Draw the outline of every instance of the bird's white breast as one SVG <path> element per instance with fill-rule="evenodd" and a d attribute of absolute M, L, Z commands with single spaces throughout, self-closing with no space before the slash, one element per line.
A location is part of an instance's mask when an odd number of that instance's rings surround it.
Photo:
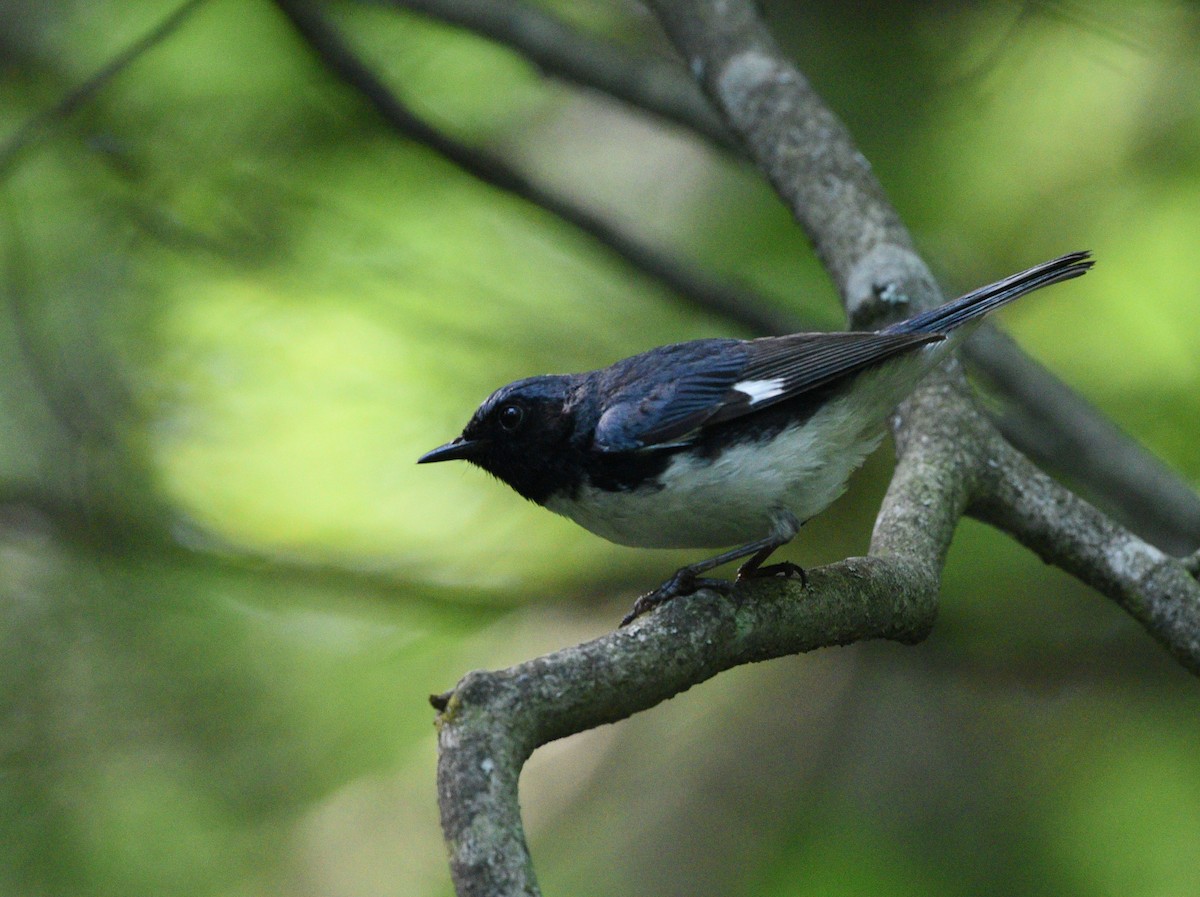
<path fill-rule="evenodd" d="M 773 517 L 786 508 L 802 523 L 824 509 L 843 492 L 849 476 L 878 444 L 882 434 L 883 409 L 863 407 L 860 402 L 832 401 L 806 421 L 788 427 L 770 439 L 731 446 L 711 459 L 683 452 L 675 455 L 661 477 L 661 488 L 645 487 L 627 491 L 607 491 L 585 484 L 574 498 L 555 497 L 545 506 L 610 541 L 631 546 L 664 548 L 719 547 L 752 541 L 768 535 Z"/>

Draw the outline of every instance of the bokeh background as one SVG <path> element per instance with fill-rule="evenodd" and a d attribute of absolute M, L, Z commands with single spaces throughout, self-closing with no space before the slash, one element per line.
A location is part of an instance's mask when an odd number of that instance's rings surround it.
<path fill-rule="evenodd" d="M 526 374 L 590 368 L 667 341 L 744 331 L 679 299 L 554 217 L 480 183 L 392 131 L 326 71 L 270 2 L 206 0 L 99 89 L 45 114 L 178 8 L 149 0 L 2 0 L 0 21 L 0 894 L 13 895 L 440 897 L 452 894 L 435 811 L 433 713 L 425 700 L 473 668 L 503 666 L 608 631 L 634 597 L 692 555 L 615 548 L 528 504 L 467 465 L 414 466 L 419 453 L 452 437 L 490 389 Z M 634 719 L 542 748 L 525 771 L 521 792 L 535 861 L 546 895 L 1194 895 L 1200 887 L 1200 688 L 1116 608 L 989 529 L 964 521 L 949 560 L 938 627 L 920 646 L 862 645 L 732 671 Z M 993 2 L 765 4 L 778 35 L 854 133 L 949 292 L 972 287 L 1068 249 L 1092 248 L 1100 262 L 1092 275 L 1006 310 L 1002 323 L 1033 354 L 1199 487 L 1200 9 L 1181 2 Z M 654 245 L 754 287 L 821 327 L 842 326 L 833 290 L 784 210 L 753 171 L 685 132 L 544 77 L 517 55 L 461 31 L 380 5 L 330 4 L 329 16 L 394 91 L 445 132 L 494 152 Z M 851 494 L 807 528 L 789 556 L 808 566 L 863 552 L 891 463 L 886 448 L 856 477 Z M 649 14 L 628 2 L 561 0 L 544 7 L 595 36 L 652 53 L 667 52 Z"/>

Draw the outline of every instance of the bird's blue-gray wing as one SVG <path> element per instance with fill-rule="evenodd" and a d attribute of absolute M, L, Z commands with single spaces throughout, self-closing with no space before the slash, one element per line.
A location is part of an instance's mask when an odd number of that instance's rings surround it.
<path fill-rule="evenodd" d="M 912 350 L 922 345 L 944 339 L 944 335 L 876 332 L 833 332 L 797 334 L 754 340 L 748 343 L 748 362 L 737 382 L 731 385 L 730 394 L 704 423 L 713 424 L 767 408 L 822 388 L 872 367 L 892 357 Z"/>
<path fill-rule="evenodd" d="M 734 339 L 713 339 L 677 344 L 624 360 L 601 372 L 601 391 L 605 398 L 605 408 L 596 425 L 593 446 L 602 451 L 628 451 L 676 444 L 679 437 L 692 433 L 717 410 L 746 365 L 748 342 Z"/>
<path fill-rule="evenodd" d="M 893 356 L 944 337 L 938 334 L 836 332 L 801 334 L 748 341 L 708 340 L 678 345 L 667 356 L 651 353 L 621 362 L 604 372 L 615 387 L 607 391 L 611 399 L 596 428 L 593 446 L 605 452 L 671 447 L 687 443 L 704 427 L 762 410 L 837 382 Z M 661 376 L 666 369 L 672 376 Z"/>

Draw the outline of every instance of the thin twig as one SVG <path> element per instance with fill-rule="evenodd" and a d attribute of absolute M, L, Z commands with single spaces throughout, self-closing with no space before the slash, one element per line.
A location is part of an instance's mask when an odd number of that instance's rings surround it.
<path fill-rule="evenodd" d="M 22 152 L 51 129 L 55 123 L 66 119 L 95 96 L 110 82 L 144 54 L 174 33 L 205 0 L 187 0 L 152 29 L 116 55 L 79 85 L 68 92 L 57 102 L 26 120 L 0 149 L 0 181 L 7 177 Z"/>

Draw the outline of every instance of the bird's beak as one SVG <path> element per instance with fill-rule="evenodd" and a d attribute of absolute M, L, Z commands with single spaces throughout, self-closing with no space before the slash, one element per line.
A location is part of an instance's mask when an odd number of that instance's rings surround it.
<path fill-rule="evenodd" d="M 476 440 L 470 440 L 460 436 L 450 442 L 426 453 L 417 460 L 418 464 L 439 462 L 452 460 L 469 459 L 473 456 L 480 443 Z"/>

